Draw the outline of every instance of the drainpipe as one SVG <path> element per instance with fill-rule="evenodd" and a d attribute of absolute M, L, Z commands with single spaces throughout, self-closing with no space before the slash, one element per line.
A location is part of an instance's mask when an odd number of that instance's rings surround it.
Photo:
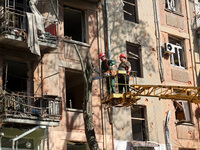
<path fill-rule="evenodd" d="M 155 5 L 156 15 L 157 21 L 156 19 L 157 23 L 158 31 L 159 47 L 159 52 L 160 60 L 161 74 L 161 78 L 162 82 L 165 81 L 164 68 L 163 69 L 162 55 L 162 51 L 161 44 L 162 46 L 161 39 L 160 24 L 158 10 L 157 4 L 157 0 L 155 0 Z"/>
<path fill-rule="evenodd" d="M 105 9 L 106 17 L 106 26 L 107 36 L 107 40 L 108 48 L 107 46 L 108 54 L 108 59 L 112 58 L 111 57 L 111 50 L 110 46 L 111 48 L 110 43 L 110 35 L 109 20 L 109 15 L 108 8 L 108 4 L 107 0 L 104 0 Z M 114 107 L 111 107 L 111 111 L 110 114 L 111 112 L 110 117 L 110 124 L 114 123 L 113 122 L 113 117 Z"/>
<path fill-rule="evenodd" d="M 165 129 L 166 141 L 166 149 L 168 150 L 172 150 L 172 149 L 170 142 L 169 126 L 168 128 L 169 125 L 169 122 L 171 113 L 170 109 L 167 114 L 165 125 Z"/>
<path fill-rule="evenodd" d="M 104 0 L 105 9 L 106 17 L 106 26 L 107 36 L 107 40 L 108 48 L 107 46 L 108 54 L 108 58 L 110 59 L 111 58 L 110 45 L 110 35 L 109 22 L 109 18 L 108 5 L 107 0 Z"/>
<path fill-rule="evenodd" d="M 189 35 L 189 39 L 190 45 L 189 43 L 190 47 L 191 59 L 192 70 L 193 78 L 194 86 L 196 87 L 197 85 L 196 80 L 195 73 L 196 69 L 195 71 L 196 68 L 194 68 L 194 52 L 193 54 L 194 50 L 193 52 L 194 49 L 192 45 L 193 45 L 192 37 L 193 38 L 191 31 L 190 16 L 189 5 L 188 1 L 185 1 L 186 6 L 187 20 L 188 29 Z"/>

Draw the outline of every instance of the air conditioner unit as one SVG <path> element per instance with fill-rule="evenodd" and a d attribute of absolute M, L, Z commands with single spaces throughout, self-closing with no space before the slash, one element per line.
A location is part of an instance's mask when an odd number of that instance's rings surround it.
<path fill-rule="evenodd" d="M 172 54 L 174 54 L 176 50 L 182 49 L 182 47 L 171 43 L 165 43 L 165 53 Z"/>

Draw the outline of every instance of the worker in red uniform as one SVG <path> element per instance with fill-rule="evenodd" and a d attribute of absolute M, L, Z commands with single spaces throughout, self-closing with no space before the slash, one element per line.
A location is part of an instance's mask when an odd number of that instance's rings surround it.
<path fill-rule="evenodd" d="M 103 60 L 102 61 L 101 66 L 101 71 L 104 77 L 106 77 L 106 82 L 108 93 L 111 94 L 116 92 L 115 84 L 115 80 L 113 75 L 112 74 L 112 67 L 115 63 L 115 61 L 113 60 L 107 59 L 104 53 L 100 53 L 99 55 L 99 59 Z"/>
<path fill-rule="evenodd" d="M 127 59 L 127 58 L 125 54 L 121 54 L 120 56 L 120 60 L 121 62 L 118 67 L 118 70 L 122 70 L 125 71 L 123 70 L 127 71 L 127 74 L 125 75 L 119 75 L 118 77 L 119 89 L 119 93 L 123 93 L 123 87 L 125 87 L 125 92 L 128 92 L 129 90 L 129 77 L 131 69 L 131 63 L 125 59 Z"/>

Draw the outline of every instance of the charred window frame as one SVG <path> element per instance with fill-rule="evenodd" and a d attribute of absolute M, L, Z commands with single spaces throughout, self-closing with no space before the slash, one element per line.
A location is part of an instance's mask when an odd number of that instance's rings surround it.
<path fill-rule="evenodd" d="M 64 7 L 64 35 L 66 39 L 68 39 L 86 43 L 86 35 L 85 18 L 85 11 L 78 9 L 73 8 L 65 6 Z"/>
<path fill-rule="evenodd" d="M 138 19 L 137 6 L 137 0 L 125 0 L 123 1 L 124 3 L 123 9 L 124 15 L 124 19 L 130 21 L 137 23 L 138 23 Z"/>
<path fill-rule="evenodd" d="M 165 0 L 165 8 L 175 12 L 177 12 L 181 13 L 181 0 Z"/>
<path fill-rule="evenodd" d="M 127 59 L 131 64 L 131 75 L 134 75 L 135 72 L 137 75 L 137 77 L 143 77 L 142 68 L 141 66 L 143 65 L 141 65 L 142 63 L 141 48 L 141 47 L 142 46 L 138 45 L 126 42 L 128 43 L 126 43 L 127 55 Z"/>
<path fill-rule="evenodd" d="M 175 53 L 170 55 L 170 59 L 171 65 L 182 68 L 186 68 L 185 52 L 184 51 L 184 39 L 179 38 L 171 36 L 169 36 L 169 43 L 171 43 L 175 45 L 181 46 L 183 48 L 181 49 L 175 49 Z"/>
<path fill-rule="evenodd" d="M 146 107 L 144 106 L 133 105 L 131 110 L 131 114 L 132 128 L 132 134 L 133 140 L 142 141 L 146 141 L 147 139 L 147 128 L 146 111 Z"/>
<path fill-rule="evenodd" d="M 174 103 L 175 111 L 175 115 L 177 122 L 190 122 L 190 123 L 192 122 L 191 117 L 190 105 L 188 101 L 175 100 Z"/>

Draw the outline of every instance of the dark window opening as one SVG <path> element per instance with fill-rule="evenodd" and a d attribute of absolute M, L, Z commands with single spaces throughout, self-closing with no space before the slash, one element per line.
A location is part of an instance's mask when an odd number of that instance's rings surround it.
<path fill-rule="evenodd" d="M 127 59 L 131 64 L 131 75 L 134 75 L 135 72 L 137 75 L 137 77 L 142 77 L 143 75 L 142 76 L 141 61 L 141 47 L 138 45 L 130 44 L 128 42 L 126 46 L 127 50 Z"/>
<path fill-rule="evenodd" d="M 141 106 L 133 106 L 131 110 L 132 126 L 132 132 L 133 140 L 141 141 L 145 141 L 147 140 L 146 129 L 146 111 L 145 107 Z"/>
<path fill-rule="evenodd" d="M 124 8 L 123 6 L 124 15 L 124 19 L 130 21 L 138 23 L 136 22 L 138 22 L 137 11 L 137 5 L 136 0 L 125 0 L 123 1 L 124 3 Z"/>
<path fill-rule="evenodd" d="M 3 89 L 8 91 L 9 92 L 27 92 L 27 78 L 28 68 L 26 63 L 20 62 L 9 60 L 3 60 L 4 67 L 3 72 Z M 6 69 L 6 65 L 7 67 L 7 72 Z"/>
<path fill-rule="evenodd" d="M 85 19 L 84 11 L 72 8 L 66 7 L 64 7 L 64 34 L 65 38 L 74 40 L 82 42 L 86 42 L 85 37 L 85 24 L 84 17 Z"/>
<path fill-rule="evenodd" d="M 81 142 L 67 141 L 67 150 L 90 150 L 88 144 L 85 142 Z"/>
<path fill-rule="evenodd" d="M 84 94 L 84 82 L 82 73 L 74 71 L 68 70 L 66 72 L 66 108 L 78 109 L 82 109 Z"/>
<path fill-rule="evenodd" d="M 191 117 L 189 103 L 190 102 L 184 101 L 176 100 L 178 101 L 174 101 L 175 112 L 176 120 L 180 121 L 184 121 L 191 122 Z"/>

